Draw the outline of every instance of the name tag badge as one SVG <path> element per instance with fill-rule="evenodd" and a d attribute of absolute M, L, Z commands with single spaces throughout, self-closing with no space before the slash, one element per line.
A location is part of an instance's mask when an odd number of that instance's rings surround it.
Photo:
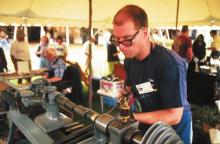
<path fill-rule="evenodd" d="M 138 89 L 139 94 L 143 94 L 151 92 L 155 91 L 154 90 L 150 82 L 146 82 L 141 84 L 136 85 L 137 91 Z"/>

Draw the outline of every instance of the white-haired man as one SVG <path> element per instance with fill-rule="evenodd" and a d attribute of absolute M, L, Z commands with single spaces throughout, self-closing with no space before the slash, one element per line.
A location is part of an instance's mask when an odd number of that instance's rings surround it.
<path fill-rule="evenodd" d="M 55 46 L 54 48 L 51 44 L 46 50 L 46 57 L 49 62 L 48 69 L 48 74 L 46 78 L 51 82 L 53 83 L 56 82 L 61 81 L 65 70 L 66 70 L 66 66 L 63 60 L 57 56 Z"/>

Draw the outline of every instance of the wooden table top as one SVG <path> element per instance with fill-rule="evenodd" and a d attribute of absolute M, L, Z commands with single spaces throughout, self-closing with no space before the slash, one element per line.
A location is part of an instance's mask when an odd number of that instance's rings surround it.
<path fill-rule="evenodd" d="M 46 74 L 46 69 L 40 69 L 38 70 L 33 70 L 27 73 L 10 72 L 6 72 L 0 73 L 0 77 L 5 79 L 8 80 L 14 79 L 25 78 L 37 76 L 41 76 Z"/>

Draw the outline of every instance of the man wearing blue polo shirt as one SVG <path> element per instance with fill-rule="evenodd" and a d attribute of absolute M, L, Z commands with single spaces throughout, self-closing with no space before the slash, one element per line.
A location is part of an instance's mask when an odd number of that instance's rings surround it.
<path fill-rule="evenodd" d="M 125 84 L 126 86 L 126 90 L 130 90 L 136 100 L 140 102 L 141 110 L 138 112 L 133 113 L 134 118 L 139 122 L 139 128 L 143 134 L 144 134 L 151 125 L 159 121 L 165 122 L 171 125 L 184 142 L 186 144 L 190 144 L 191 142 L 192 127 L 191 122 L 191 113 L 189 103 L 187 102 L 186 79 L 186 66 L 182 58 L 174 52 L 163 47 L 152 43 L 150 40 L 150 36 L 148 30 L 148 22 L 147 15 L 143 9 L 135 5 L 127 5 L 117 12 L 113 20 L 113 34 L 110 39 L 112 43 L 119 47 L 125 56 L 125 60 L 124 63 L 127 75 Z"/>

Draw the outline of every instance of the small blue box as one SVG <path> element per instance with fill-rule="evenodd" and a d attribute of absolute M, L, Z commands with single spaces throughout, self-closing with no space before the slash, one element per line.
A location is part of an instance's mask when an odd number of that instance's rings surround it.
<path fill-rule="evenodd" d="M 111 97 L 107 96 L 103 96 L 103 103 L 109 106 L 113 106 L 111 107 L 116 106 L 116 102 L 117 103 L 115 99 Z"/>

